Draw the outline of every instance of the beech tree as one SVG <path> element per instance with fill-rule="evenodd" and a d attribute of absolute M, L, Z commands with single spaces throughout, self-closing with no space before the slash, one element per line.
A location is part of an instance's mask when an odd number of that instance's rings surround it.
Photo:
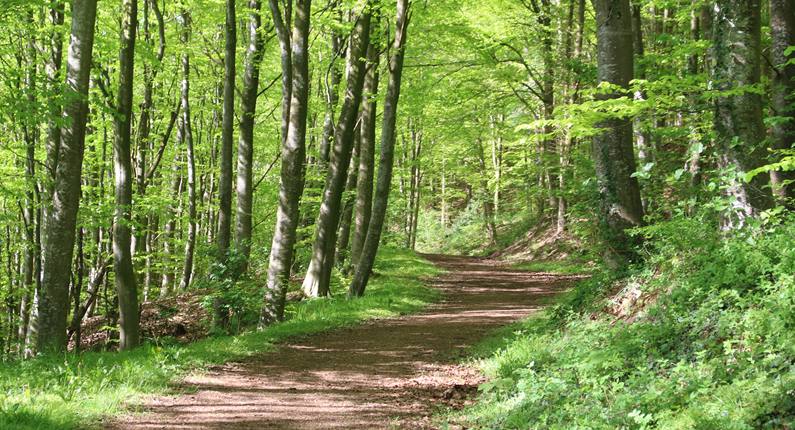
<path fill-rule="evenodd" d="M 119 299 L 120 349 L 129 349 L 139 345 L 139 321 L 138 294 L 131 252 L 131 233 L 134 174 L 131 161 L 131 131 L 133 96 L 134 60 L 137 20 L 137 0 L 122 0 L 123 13 L 121 31 L 121 49 L 119 57 L 119 86 L 117 100 L 116 136 L 114 142 L 114 168 L 116 180 L 116 208 L 113 232 L 114 269 L 117 292 Z"/>
<path fill-rule="evenodd" d="M 389 80 L 384 105 L 380 155 L 378 175 L 371 217 L 366 236 L 359 260 L 355 263 L 356 271 L 349 287 L 349 296 L 362 296 L 369 281 L 379 244 L 385 220 L 391 184 L 393 166 L 398 102 L 399 102 L 409 18 L 410 0 L 398 0 L 392 55 L 389 60 Z"/>
<path fill-rule="evenodd" d="M 311 297 L 328 296 L 332 268 L 335 260 L 334 254 L 340 217 L 341 202 L 353 149 L 355 124 L 361 102 L 366 65 L 362 59 L 365 55 L 370 36 L 371 2 L 367 1 L 357 21 L 351 37 L 349 53 L 350 63 L 347 79 L 348 83 L 336 128 L 327 177 L 319 213 L 316 224 L 315 239 L 313 244 L 312 255 L 303 284 L 304 293 Z"/>
<path fill-rule="evenodd" d="M 37 324 L 37 351 L 45 353 L 66 350 L 66 325 L 68 310 L 69 280 L 81 186 L 81 174 L 85 144 L 86 120 L 88 113 L 88 90 L 93 50 L 97 0 L 73 0 L 71 9 L 72 21 L 66 69 L 66 94 L 70 96 L 63 110 L 63 116 L 67 124 L 58 132 L 52 131 L 47 164 L 52 183 L 46 203 L 52 206 L 45 216 L 42 228 L 42 284 L 38 301 Z M 59 48 L 55 48 L 53 66 L 60 66 Z M 61 20 L 60 11 L 53 11 L 58 16 L 55 20 Z M 60 38 L 56 38 L 53 43 L 60 43 Z M 57 73 L 53 70 L 52 77 L 58 77 Z"/>
<path fill-rule="evenodd" d="M 633 257 L 632 241 L 625 230 L 643 224 L 643 212 L 638 181 L 634 176 L 636 165 L 633 146 L 632 121 L 625 118 L 610 118 L 600 123 L 600 134 L 593 140 L 593 156 L 599 190 L 600 204 L 600 230 L 604 243 L 604 257 L 609 265 L 620 266 Z M 605 95 L 604 99 L 626 96 L 626 90 L 633 75 L 633 41 L 629 0 L 593 0 L 596 13 L 598 73 L 599 82 L 610 85 L 616 89 Z"/>

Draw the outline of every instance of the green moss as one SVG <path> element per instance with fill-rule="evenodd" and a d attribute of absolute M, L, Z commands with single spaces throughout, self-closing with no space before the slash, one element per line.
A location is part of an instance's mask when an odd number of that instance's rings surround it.
<path fill-rule="evenodd" d="M 146 345 L 132 351 L 117 353 L 89 353 L 42 357 L 0 366 L 0 429 L 43 430 L 82 428 L 96 424 L 101 417 L 121 413 L 127 405 L 144 395 L 166 392 L 170 384 L 189 372 L 268 351 L 275 344 L 294 336 L 310 334 L 356 324 L 368 319 L 390 317 L 418 311 L 439 297 L 438 292 L 424 285 L 423 279 L 438 272 L 432 264 L 409 252 L 384 248 L 380 253 L 374 276 L 363 299 L 346 300 L 342 291 L 333 299 L 310 300 L 289 306 L 288 321 L 272 326 L 262 331 L 252 331 L 240 335 L 208 338 L 188 345 Z"/>

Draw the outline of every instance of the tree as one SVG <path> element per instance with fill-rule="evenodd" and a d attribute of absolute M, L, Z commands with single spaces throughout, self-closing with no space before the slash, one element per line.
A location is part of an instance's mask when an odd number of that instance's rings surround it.
<path fill-rule="evenodd" d="M 88 109 L 88 88 L 93 50 L 97 0 L 74 0 L 72 4 L 72 22 L 66 72 L 66 89 L 69 99 L 62 114 L 67 124 L 61 129 L 59 143 L 48 151 L 48 165 L 52 181 L 52 193 L 48 200 L 52 206 L 46 217 L 42 230 L 42 283 L 41 294 L 38 300 L 38 321 L 37 350 L 42 353 L 62 351 L 66 349 L 66 325 L 71 263 L 75 238 L 75 231 L 81 186 L 81 176 Z"/>
<path fill-rule="evenodd" d="M 765 130 L 762 120 L 762 99 L 755 87 L 759 85 L 761 72 L 761 16 L 760 3 L 755 0 L 718 0 L 716 4 L 713 28 L 713 64 L 712 79 L 715 87 L 720 93 L 715 102 L 714 123 L 721 167 L 734 170 L 727 193 L 732 200 L 737 224 L 743 225 L 746 219 L 771 206 L 772 198 L 764 175 L 757 175 L 750 183 L 742 180 L 743 175 L 765 164 L 766 150 L 763 144 Z M 734 224 L 734 220 L 727 218 L 726 223 L 730 226 Z"/>
<path fill-rule="evenodd" d="M 116 206 L 113 233 L 113 243 L 115 282 L 119 301 L 120 349 L 130 349 L 140 344 L 138 294 L 131 252 L 132 199 L 134 174 L 131 162 L 131 127 L 133 97 L 134 61 L 137 20 L 137 0 L 122 0 L 121 47 L 119 57 L 119 88 L 117 98 L 116 136 L 114 142 L 114 169 L 116 180 Z"/>
<path fill-rule="evenodd" d="M 182 116 L 178 132 L 178 141 L 186 146 L 188 206 L 188 226 L 187 239 L 185 243 L 184 261 L 180 286 L 181 291 L 187 289 L 190 285 L 192 278 L 197 230 L 196 219 L 197 214 L 196 203 L 196 171 L 190 103 L 190 57 L 187 51 L 182 54 L 181 63 L 182 68 L 180 92 Z M 182 43 L 186 45 L 190 42 L 191 18 L 189 11 L 183 10 L 180 15 L 182 27 L 181 34 Z"/>
<path fill-rule="evenodd" d="M 378 176 L 371 217 L 360 258 L 355 265 L 356 269 L 354 277 L 349 287 L 349 296 L 358 297 L 363 295 L 371 273 L 380 241 L 381 235 L 385 221 L 393 168 L 397 111 L 402 77 L 409 19 L 410 0 L 398 0 L 394 41 L 392 54 L 389 60 L 389 80 L 384 105 L 383 121 L 381 137 L 381 145 Z"/>
<path fill-rule="evenodd" d="M 292 264 L 297 228 L 300 218 L 299 205 L 304 185 L 304 166 L 306 150 L 306 127 L 309 98 L 309 33 L 311 13 L 311 0 L 299 0 L 296 5 L 295 22 L 291 37 L 276 0 L 269 0 L 282 51 L 282 75 L 291 77 L 289 82 L 283 81 L 283 103 L 290 105 L 282 109 L 289 114 L 282 124 L 283 135 L 281 172 L 276 223 L 271 249 L 264 303 L 259 324 L 263 326 L 283 318 L 285 294 Z M 292 51 L 288 49 L 292 39 Z"/>
<path fill-rule="evenodd" d="M 226 7 L 224 71 L 223 96 L 223 112 L 222 137 L 220 170 L 218 190 L 219 199 L 217 244 L 219 259 L 225 263 L 231 239 L 231 228 L 232 214 L 231 210 L 232 198 L 232 170 L 234 123 L 234 106 L 236 51 L 236 23 L 235 0 L 226 0 Z"/>
<path fill-rule="evenodd" d="M 305 294 L 311 297 L 328 296 L 332 268 L 335 260 L 334 256 L 337 232 L 341 214 L 341 201 L 346 182 L 353 147 L 355 124 L 358 114 L 363 88 L 365 69 L 365 63 L 361 59 L 365 56 L 370 36 L 371 2 L 367 1 L 361 14 L 357 20 L 351 37 L 349 53 L 350 65 L 347 78 L 348 84 L 336 128 L 329 168 L 320 209 L 316 224 L 315 238 L 312 250 L 312 256 L 302 287 Z"/>
<path fill-rule="evenodd" d="M 626 234 L 625 229 L 643 225 L 643 211 L 637 179 L 633 175 L 636 170 L 632 136 L 632 121 L 627 118 L 610 118 L 600 123 L 600 134 L 593 139 L 593 157 L 599 190 L 600 204 L 600 233 L 603 241 L 605 261 L 612 266 L 621 266 L 634 257 L 633 240 Z M 600 98 L 604 100 L 621 97 L 633 76 L 633 40 L 629 0 L 593 0 L 596 13 L 597 37 L 598 81 L 616 88 Z"/>
<path fill-rule="evenodd" d="M 371 35 L 371 42 L 368 48 L 367 55 L 368 67 L 363 88 L 364 96 L 361 117 L 361 140 L 359 151 L 358 175 L 357 180 L 353 237 L 351 243 L 350 263 L 355 264 L 359 260 L 366 236 L 372 211 L 374 168 L 376 136 L 377 100 L 379 81 L 379 65 L 380 55 Z"/>
<path fill-rule="evenodd" d="M 773 64 L 772 79 L 772 107 L 776 116 L 780 118 L 772 127 L 772 146 L 774 150 L 791 150 L 795 141 L 795 101 L 793 97 L 795 90 L 795 56 L 790 47 L 795 46 L 795 11 L 790 2 L 783 0 L 770 0 L 770 23 L 772 39 L 771 54 L 771 60 Z M 771 171 L 771 180 L 774 192 L 781 198 L 795 198 L 795 172 L 791 171 Z"/>

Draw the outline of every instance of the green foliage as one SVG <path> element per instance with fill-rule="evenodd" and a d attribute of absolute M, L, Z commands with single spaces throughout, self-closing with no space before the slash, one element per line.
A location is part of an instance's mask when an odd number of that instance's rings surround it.
<path fill-rule="evenodd" d="M 730 234 L 719 234 L 712 224 L 689 219 L 678 219 L 640 230 L 647 240 L 648 266 L 634 268 L 630 278 L 649 297 L 658 297 L 641 310 L 641 316 L 631 322 L 605 314 L 593 319 L 592 313 L 605 305 L 601 299 L 613 291 L 611 278 L 598 275 L 580 285 L 561 303 L 541 318 L 528 320 L 485 345 L 493 353 L 480 364 L 492 381 L 481 387 L 480 401 L 457 416 L 478 428 L 574 429 L 712 429 L 791 428 L 795 422 L 795 300 L 795 248 L 791 239 L 795 233 L 795 220 L 774 225 L 752 227 Z"/>
<path fill-rule="evenodd" d="M 423 278 L 436 274 L 436 269 L 428 262 L 409 252 L 386 248 L 381 251 L 375 269 L 376 273 L 365 297 L 351 300 L 340 298 L 307 301 L 290 305 L 289 320 L 263 330 L 247 332 L 237 336 L 213 337 L 187 345 L 149 345 L 130 351 L 115 353 L 90 353 L 43 357 L 13 363 L 0 367 L 0 428 L 49 430 L 83 428 L 97 424 L 99 418 L 122 412 L 124 408 L 145 394 L 165 392 L 167 385 L 191 371 L 200 370 L 210 365 L 239 359 L 271 349 L 274 344 L 294 336 L 320 332 L 355 324 L 367 319 L 388 317 L 417 311 L 438 298 L 438 293 L 423 285 Z"/>

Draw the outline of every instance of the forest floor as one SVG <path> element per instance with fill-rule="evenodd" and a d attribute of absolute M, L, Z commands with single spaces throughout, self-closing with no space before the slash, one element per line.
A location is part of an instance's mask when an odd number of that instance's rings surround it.
<path fill-rule="evenodd" d="M 445 408 L 459 408 L 469 401 L 483 378 L 475 368 L 460 363 L 473 346 L 495 329 L 520 319 L 548 304 L 553 297 L 570 286 L 573 277 L 519 271 L 497 261 L 466 257 L 428 255 L 428 259 L 446 271 L 431 283 L 443 292 L 443 299 L 420 314 L 373 321 L 357 326 L 291 340 L 274 351 L 213 368 L 207 372 L 190 376 L 177 387 L 178 395 L 147 399 L 140 407 L 141 413 L 133 413 L 105 425 L 109 429 L 310 429 L 435 428 L 431 415 Z"/>

